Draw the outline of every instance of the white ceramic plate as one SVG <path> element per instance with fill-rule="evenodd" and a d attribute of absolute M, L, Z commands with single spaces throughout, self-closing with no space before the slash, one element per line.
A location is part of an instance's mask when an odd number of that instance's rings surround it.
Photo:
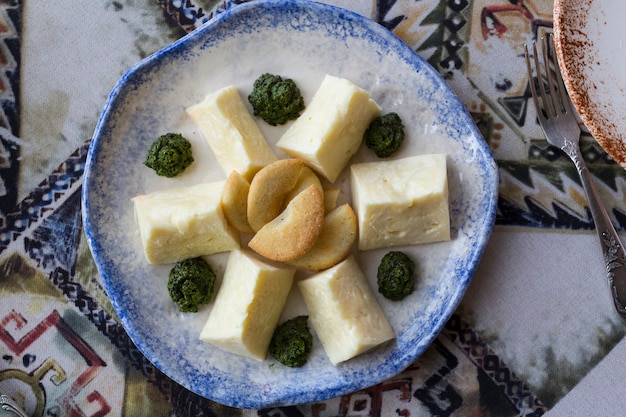
<path fill-rule="evenodd" d="M 227 405 L 244 408 L 257 408 L 322 400 L 370 386 L 401 372 L 427 348 L 455 309 L 465 291 L 494 224 L 498 182 L 496 165 L 490 152 L 464 107 L 436 71 L 391 33 L 371 21 L 343 9 L 305 1 L 256 1 L 236 7 L 129 70 L 114 88 L 97 126 L 88 156 L 83 191 L 83 213 L 87 237 L 97 265 L 115 310 L 129 335 L 146 357 L 172 379 L 198 394 Z M 167 294 L 166 283 L 170 265 L 152 266 L 145 261 L 133 215 L 132 196 L 153 191 L 225 178 L 200 134 L 185 113 L 185 108 L 202 100 L 206 94 L 233 83 L 246 98 L 256 77 L 265 71 L 293 78 L 300 86 L 307 103 L 326 73 L 346 78 L 367 89 L 386 112 L 396 111 L 405 121 L 407 137 L 397 158 L 426 153 L 446 153 L 448 161 L 452 241 L 405 248 L 417 260 L 419 277 L 415 292 L 401 303 L 379 299 L 398 337 L 393 341 L 338 366 L 332 366 L 317 338 L 308 364 L 299 369 L 289 369 L 269 360 L 261 362 L 236 356 L 199 341 L 198 336 L 211 308 L 210 304 L 196 314 L 180 314 Z M 174 179 L 159 178 L 142 164 L 148 148 L 157 136 L 170 131 L 181 132 L 191 140 L 196 161 L 184 174 Z M 363 270 L 374 284 L 376 267 L 385 250 L 356 254 Z M 306 311 L 295 289 L 289 299 L 284 318 Z M 345 171 L 335 184 L 341 188 L 340 201 L 350 201 L 349 182 Z M 274 144 L 285 127 L 272 128 L 259 121 L 270 143 Z M 227 253 L 208 257 L 219 276 L 223 273 Z M 377 160 L 364 146 L 353 160 L 358 161 Z"/>
<path fill-rule="evenodd" d="M 626 12 L 626 2 L 611 0 L 556 0 L 554 8 L 554 30 L 557 55 L 567 89 L 582 120 L 597 141 L 615 161 L 626 168 L 626 79 L 624 71 L 626 67 L 626 28 L 622 19 Z"/>

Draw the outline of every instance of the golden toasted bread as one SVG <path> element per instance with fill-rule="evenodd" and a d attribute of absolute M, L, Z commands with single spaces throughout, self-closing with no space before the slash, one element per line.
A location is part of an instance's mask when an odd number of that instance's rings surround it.
<path fill-rule="evenodd" d="M 339 193 L 339 189 L 325 189 L 324 192 L 324 198 L 325 210 L 326 214 L 327 214 L 334 210 L 337 206 L 337 201 Z"/>
<path fill-rule="evenodd" d="M 347 257 L 357 237 L 357 219 L 353 210 L 349 204 L 343 204 L 330 212 L 325 217 L 321 232 L 317 240 L 313 246 L 306 254 L 287 263 L 295 267 L 312 271 L 318 271 L 330 268 L 338 263 Z"/>
<path fill-rule="evenodd" d="M 250 187 L 250 183 L 237 171 L 232 171 L 228 177 L 225 184 L 222 196 L 222 207 L 226 218 L 229 224 L 240 232 L 253 235 L 254 231 L 248 223 L 247 212 L 247 200 Z"/>
<path fill-rule="evenodd" d="M 271 260 L 285 262 L 293 260 L 303 256 L 313 247 L 320 234 L 324 220 L 324 200 L 322 194 L 316 185 L 311 185 L 293 198 L 279 215 L 259 229 L 249 243 L 249 247 L 261 255 Z"/>
<path fill-rule="evenodd" d="M 270 164 L 261 169 L 253 178 L 251 182 L 247 200 L 247 212 L 248 222 L 254 231 L 258 231 L 266 224 L 278 216 L 286 207 L 293 198 L 310 185 L 315 185 L 322 194 L 323 190 L 318 176 L 299 159 L 283 159 Z"/>

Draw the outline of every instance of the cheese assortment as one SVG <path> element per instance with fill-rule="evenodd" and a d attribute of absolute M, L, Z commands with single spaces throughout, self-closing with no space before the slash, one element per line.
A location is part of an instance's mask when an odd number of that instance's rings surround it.
<path fill-rule="evenodd" d="M 358 246 L 360 250 L 443 241 L 450 239 L 450 223 L 449 218 L 446 156 L 441 154 L 421 155 L 394 160 L 355 164 L 351 166 L 351 179 L 352 199 L 358 219 L 359 235 Z"/>
<path fill-rule="evenodd" d="M 348 80 L 330 75 L 326 75 L 311 101 L 300 116 L 282 136 L 277 143 L 277 147 L 293 157 L 301 159 L 331 183 L 335 181 L 350 159 L 359 149 L 365 131 L 373 119 L 380 115 L 381 109 L 375 101 L 371 98 L 369 93 Z"/>
<path fill-rule="evenodd" d="M 302 295 L 310 315 L 310 319 L 330 361 L 336 365 L 394 338 L 395 334 L 357 262 L 353 256 L 349 257 L 331 268 L 298 282 L 297 285 Z"/>
<path fill-rule="evenodd" d="M 203 101 L 188 108 L 187 112 L 199 128 L 227 177 L 233 170 L 239 172 L 245 179 L 250 180 L 255 173 L 264 166 L 278 159 L 256 122 L 245 106 L 235 86 L 228 86 L 208 95 Z"/>
<path fill-rule="evenodd" d="M 261 361 L 265 359 L 271 338 L 280 318 L 293 282 L 295 268 L 275 266 L 262 261 L 249 252 L 242 250 L 233 250 L 229 256 L 222 283 L 216 297 L 212 311 L 200 334 L 200 339 L 229 352 L 248 357 Z"/>
<path fill-rule="evenodd" d="M 133 201 L 145 255 L 149 263 L 171 263 L 187 258 L 230 250 L 223 279 L 210 314 L 199 336 L 201 340 L 229 352 L 258 360 L 265 360 L 270 341 L 285 306 L 297 268 L 310 271 L 315 274 L 297 282 L 317 335 L 330 361 L 336 365 L 395 338 L 395 333 L 351 251 L 356 241 L 361 250 L 450 240 L 446 155 L 436 154 L 354 164 L 350 167 L 351 203 L 337 206 L 338 188 L 326 190 L 311 169 L 333 184 L 361 145 L 364 133 L 373 119 L 380 115 L 381 109 L 368 92 L 346 79 L 327 75 L 305 110 L 284 133 L 276 146 L 292 157 L 293 161 L 279 160 L 233 86 L 220 89 L 186 111 L 199 128 L 228 179 L 223 181 L 157 192 L 135 197 Z M 281 248 L 289 242 L 281 230 L 257 244 L 267 233 L 260 233 L 266 226 L 292 217 L 307 220 L 312 216 L 309 202 L 301 207 L 295 203 L 315 190 L 318 222 L 315 238 L 304 255 L 300 253 L 259 256 L 263 248 Z M 278 193 L 276 181 L 262 181 L 268 167 L 284 166 L 298 167 L 293 186 L 282 194 Z M 239 232 L 252 235 L 248 248 L 256 250 L 257 254 L 240 247 Z M 311 175 L 303 176 L 296 163 L 310 167 Z M 273 175 L 283 182 L 288 180 L 284 171 Z M 265 200 L 277 193 L 282 196 L 278 202 Z M 267 207 L 281 207 L 276 214 Z M 301 224 L 295 233 L 305 233 Z M 284 263 L 270 262 L 267 257 Z M 264 221 L 253 221 L 261 215 Z"/>
<path fill-rule="evenodd" d="M 233 250 L 239 247 L 239 235 L 228 223 L 222 210 L 221 197 L 225 182 L 202 183 L 192 186 L 158 191 L 145 195 L 140 195 L 133 198 L 135 215 L 146 259 L 150 264 L 167 264 L 194 257 Z"/>

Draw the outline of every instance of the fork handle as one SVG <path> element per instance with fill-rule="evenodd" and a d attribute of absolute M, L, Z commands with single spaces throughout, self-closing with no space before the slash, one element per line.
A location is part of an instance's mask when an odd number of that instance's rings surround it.
<path fill-rule="evenodd" d="M 0 391 L 0 410 L 7 412 L 5 413 L 0 412 L 0 415 L 6 415 L 8 412 L 11 416 L 24 417 L 28 417 L 27 415 L 13 399 Z"/>
<path fill-rule="evenodd" d="M 604 258 L 608 282 L 615 308 L 622 318 L 626 319 L 626 255 L 624 248 L 601 200 L 588 169 L 583 159 L 580 149 L 576 144 L 566 140 L 565 145 L 561 148 L 570 158 L 574 162 L 582 183 L 589 205 L 592 216 L 601 245 Z"/>

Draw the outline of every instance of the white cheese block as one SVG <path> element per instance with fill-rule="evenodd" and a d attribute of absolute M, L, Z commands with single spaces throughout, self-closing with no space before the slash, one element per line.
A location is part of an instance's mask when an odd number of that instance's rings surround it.
<path fill-rule="evenodd" d="M 187 112 L 199 128 L 227 177 L 234 169 L 248 180 L 262 167 L 278 159 L 256 122 L 245 106 L 235 86 L 228 86 L 209 95 L 201 102 L 187 108 Z"/>
<path fill-rule="evenodd" d="M 317 335 L 331 362 L 335 365 L 354 357 L 395 337 L 394 332 L 375 296 L 367 280 L 353 256 L 350 257 L 331 268 L 298 282 L 298 287 L 301 292 L 309 313 L 310 318 Z"/>
<path fill-rule="evenodd" d="M 226 351 L 262 361 L 265 359 L 271 338 L 280 318 L 292 285 L 295 269 L 287 267 L 267 264 L 252 254 L 242 250 L 234 250 L 230 254 L 222 283 L 217 294 L 213 308 L 200 334 L 200 339 L 204 342 L 212 344 Z"/>
<path fill-rule="evenodd" d="M 321 175 L 331 182 L 335 181 L 350 159 L 358 150 L 361 144 L 364 133 L 373 119 L 380 115 L 381 109 L 371 97 L 369 93 L 346 79 L 326 75 L 310 103 L 305 110 L 284 134 L 277 143 L 277 147 L 294 157 L 301 159 Z"/>
<path fill-rule="evenodd" d="M 225 181 L 198 184 L 194 186 L 157 191 L 150 194 L 133 197 L 135 214 L 146 259 L 152 264 L 172 263 L 185 259 L 239 248 L 239 234 L 229 226 L 222 211 L 221 197 Z"/>
<path fill-rule="evenodd" d="M 357 214 L 359 231 L 358 248 L 362 250 L 403 245 L 408 245 L 450 240 L 450 232 L 446 156 L 442 154 L 421 155 L 395 160 L 355 164 L 351 166 L 351 188 L 354 208 Z"/>

